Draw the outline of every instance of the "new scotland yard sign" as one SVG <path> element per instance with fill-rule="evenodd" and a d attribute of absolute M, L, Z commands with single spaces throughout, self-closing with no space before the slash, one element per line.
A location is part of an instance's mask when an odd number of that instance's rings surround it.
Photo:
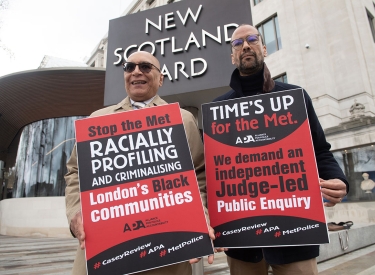
<path fill-rule="evenodd" d="M 104 105 L 116 104 L 124 98 L 124 82 L 122 65 L 130 54 L 139 50 L 151 52 L 160 62 L 162 72 L 164 76 L 164 83 L 158 93 L 162 96 L 192 92 L 228 86 L 233 67 L 230 58 L 230 37 L 236 27 L 243 23 L 251 24 L 250 2 L 246 0 L 185 0 L 111 20 L 109 26 Z"/>

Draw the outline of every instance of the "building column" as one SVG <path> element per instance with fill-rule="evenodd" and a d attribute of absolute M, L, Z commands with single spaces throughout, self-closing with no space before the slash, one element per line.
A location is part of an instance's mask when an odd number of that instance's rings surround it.
<path fill-rule="evenodd" d="M 204 273 L 204 268 L 203 261 L 204 259 L 202 258 L 198 263 L 192 264 L 192 275 L 203 275 Z"/>
<path fill-rule="evenodd" d="M 4 188 L 6 191 L 6 188 L 4 176 L 5 172 L 4 165 L 4 161 L 1 161 L 0 159 L 0 200 L 2 200 L 3 196 L 3 192 Z M 6 192 L 5 190 L 4 192 Z"/>

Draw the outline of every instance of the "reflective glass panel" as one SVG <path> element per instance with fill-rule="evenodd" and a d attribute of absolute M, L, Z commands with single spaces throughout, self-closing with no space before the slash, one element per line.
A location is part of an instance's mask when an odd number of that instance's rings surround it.
<path fill-rule="evenodd" d="M 375 149 L 374 145 L 365 147 L 357 148 L 340 151 L 332 152 L 335 158 L 344 172 L 348 180 L 350 190 L 347 196 L 347 200 L 352 202 L 359 201 L 370 201 L 375 200 Z"/>
<path fill-rule="evenodd" d="M 12 177 L 13 197 L 27 197 L 50 196 L 65 196 L 65 183 L 64 176 L 67 172 L 66 167 L 66 163 L 70 156 L 75 142 L 74 123 L 75 120 L 83 117 L 66 117 L 62 118 L 48 119 L 32 123 L 23 128 L 18 149 L 15 167 L 12 168 Z"/>
<path fill-rule="evenodd" d="M 268 54 L 272 54 L 273 53 L 277 50 L 276 39 L 274 29 L 273 20 L 270 20 L 263 25 L 264 34 L 265 46 L 266 44 Z"/>

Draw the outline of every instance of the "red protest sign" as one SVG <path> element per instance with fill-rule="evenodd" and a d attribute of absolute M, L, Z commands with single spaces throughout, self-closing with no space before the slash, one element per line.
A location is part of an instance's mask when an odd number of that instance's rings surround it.
<path fill-rule="evenodd" d="M 208 204 L 211 225 L 216 233 L 215 247 L 254 247 L 298 245 L 328 243 L 328 237 L 315 157 L 302 89 L 260 95 L 206 104 L 202 105 L 203 115 Z"/>
<path fill-rule="evenodd" d="M 85 243 L 88 274 L 98 273 L 105 274 L 128 274 L 164 266 L 202 256 L 212 254 L 212 246 L 210 241 L 199 190 L 178 104 L 171 104 L 161 106 L 89 118 L 76 121 L 77 150 L 83 222 L 86 235 Z"/>

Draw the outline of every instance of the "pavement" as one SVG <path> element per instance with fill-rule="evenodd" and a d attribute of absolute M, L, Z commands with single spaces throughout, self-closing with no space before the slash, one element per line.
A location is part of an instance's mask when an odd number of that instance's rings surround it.
<path fill-rule="evenodd" d="M 77 240 L 73 239 L 17 237 L 5 236 L 0 235 L 0 274 L 26 275 L 61 274 L 70 274 L 77 246 Z M 375 244 L 367 247 L 351 252 L 341 256 L 318 264 L 319 275 L 375 275 Z M 225 254 L 219 253 L 215 255 L 215 264 L 209 265 L 204 261 L 204 275 L 226 275 L 230 273 L 227 266 Z"/>

